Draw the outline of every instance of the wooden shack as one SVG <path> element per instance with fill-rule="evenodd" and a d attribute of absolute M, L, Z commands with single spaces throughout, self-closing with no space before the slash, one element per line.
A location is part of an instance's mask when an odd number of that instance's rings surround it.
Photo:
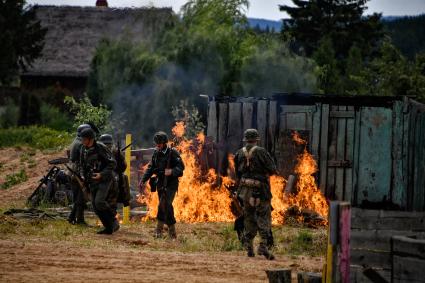
<path fill-rule="evenodd" d="M 207 136 L 213 137 L 218 146 L 218 164 L 228 152 L 232 153 L 242 146 L 243 131 L 248 128 L 257 128 L 261 137 L 260 143 L 274 156 L 282 174 L 286 177 L 292 172 L 286 165 L 294 160 L 288 152 L 291 148 L 288 144 L 288 138 L 295 130 L 308 142 L 307 149 L 312 153 L 318 165 L 317 181 L 322 191 L 329 199 L 349 201 L 355 206 L 373 207 L 376 203 L 381 208 L 386 206 L 393 209 L 425 211 L 425 105 L 407 97 L 343 96 L 327 96 L 303 94 L 277 94 L 270 98 L 230 97 L 217 96 L 209 98 Z"/>

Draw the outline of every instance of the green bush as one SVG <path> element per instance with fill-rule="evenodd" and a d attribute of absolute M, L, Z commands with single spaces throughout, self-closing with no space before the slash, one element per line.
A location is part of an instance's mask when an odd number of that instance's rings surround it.
<path fill-rule="evenodd" d="M 31 126 L 29 127 L 22 127 L 16 128 L 0 129 L 0 148 L 5 147 L 26 146 L 38 149 L 59 149 L 64 147 L 70 144 L 72 140 L 72 135 L 66 132 L 54 130 L 49 128 L 36 126 Z"/>
<path fill-rule="evenodd" d="M 7 99 L 5 103 L 5 105 L 0 107 L 0 128 L 7 128 L 16 126 L 18 121 L 19 115 L 19 107 L 11 99 Z"/>
<path fill-rule="evenodd" d="M 24 169 L 21 169 L 19 172 L 6 175 L 5 182 L 2 184 L 0 186 L 1 189 L 7 189 L 17 184 L 27 181 L 28 178 Z"/>
<path fill-rule="evenodd" d="M 59 108 L 45 103 L 43 103 L 40 110 L 41 114 L 41 120 L 42 124 L 49 128 L 60 131 L 68 131 L 73 128 L 73 123 L 71 118 L 67 113 L 63 113 Z"/>

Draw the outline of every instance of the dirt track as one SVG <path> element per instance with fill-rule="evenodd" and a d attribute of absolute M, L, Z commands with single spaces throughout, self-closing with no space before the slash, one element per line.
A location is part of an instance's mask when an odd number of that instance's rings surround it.
<path fill-rule="evenodd" d="M 182 242 L 173 243 L 165 240 L 158 242 L 151 237 L 152 224 L 144 224 L 133 227 L 124 227 L 117 233 L 112 236 L 99 236 L 90 230 L 80 234 L 74 231 L 80 239 L 74 242 L 68 238 L 64 240 L 53 240 L 54 236 L 38 234 L 40 229 L 36 228 L 25 222 L 37 232 L 31 234 L 17 228 L 18 233 L 0 229 L 0 282 L 158 282 L 267 282 L 265 270 L 275 268 L 291 268 L 295 271 L 299 270 L 319 272 L 323 264 L 323 257 L 293 256 L 277 255 L 277 261 L 267 261 L 263 257 L 247 258 L 244 251 L 218 252 L 178 252 Z M 29 180 L 6 190 L 0 190 L 0 209 L 15 206 L 21 207 L 48 168 L 47 160 L 65 155 L 63 153 L 43 154 L 38 151 L 31 157 L 38 165 L 32 168 L 21 158 L 23 151 L 16 149 L 1 149 L 0 154 L 0 162 L 4 164 L 1 170 L 0 183 L 4 181 L 4 176 L 25 167 Z M 209 237 L 219 229 L 212 223 L 198 226 L 182 224 L 178 229 L 184 241 L 185 237 L 197 238 L 193 234 L 201 229 Z M 81 244 L 87 237 L 87 245 Z M 12 220 L 10 227 L 15 227 Z"/>
<path fill-rule="evenodd" d="M 286 257 L 279 256 L 276 261 L 266 261 L 263 257 L 247 258 L 243 254 L 203 253 L 188 253 L 157 251 L 148 251 L 143 249 L 125 248 L 116 249 L 92 248 L 75 248 L 63 242 L 47 243 L 27 242 L 23 239 L 20 240 L 0 240 L 0 282 L 93 282 L 97 281 L 108 282 L 122 281 L 127 282 L 267 282 L 264 270 L 271 268 L 294 267 L 302 265 L 303 269 L 312 270 L 318 269 L 321 265 L 321 260 L 303 259 L 291 260 Z"/>

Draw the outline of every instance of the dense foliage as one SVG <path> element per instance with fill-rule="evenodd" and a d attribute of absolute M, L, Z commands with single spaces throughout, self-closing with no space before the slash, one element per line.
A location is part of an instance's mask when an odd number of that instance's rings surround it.
<path fill-rule="evenodd" d="M 355 95 L 413 95 L 421 100 L 425 100 L 425 73 L 423 67 L 424 55 L 419 54 L 411 61 L 407 60 L 397 48 L 393 46 L 402 36 L 397 37 L 394 27 L 398 24 L 386 24 L 387 30 L 392 38 L 392 42 L 384 33 L 383 25 L 379 13 L 368 16 L 363 15 L 368 0 L 314 0 L 310 1 L 298 0 L 292 0 L 294 6 L 281 6 L 280 9 L 290 15 L 291 19 L 284 21 L 283 36 L 293 40 L 292 48 L 314 59 L 319 67 L 317 75 L 318 85 L 320 92 L 328 94 Z M 412 38 L 409 42 L 416 41 Z"/>
<path fill-rule="evenodd" d="M 88 93 L 94 104 L 104 103 L 112 108 L 115 128 L 136 134 L 142 141 L 150 141 L 153 133 L 158 129 L 169 130 L 173 124 L 172 107 L 179 104 L 183 100 L 195 105 L 205 117 L 206 101 L 200 94 L 238 96 L 268 96 L 276 92 L 316 91 L 315 68 L 313 61 L 290 52 L 286 46 L 279 43 L 278 36 L 273 34 L 259 34 L 249 29 L 245 14 L 248 6 L 248 0 L 193 0 L 187 2 L 182 8 L 180 17 L 176 17 L 172 25 L 164 29 L 154 42 L 135 44 L 125 39 L 114 41 L 104 41 L 98 48 L 92 64 Z"/>
<path fill-rule="evenodd" d="M 35 7 L 25 6 L 25 0 L 0 0 L 0 85 L 6 85 L 12 83 L 17 77 L 20 71 L 26 69 L 40 54 L 44 44 L 43 42 L 46 30 L 40 26 L 40 22 L 35 20 Z"/>
<path fill-rule="evenodd" d="M 392 42 L 402 53 L 405 56 L 411 60 L 415 59 L 416 54 L 425 52 L 425 14 L 419 16 L 405 17 L 399 18 L 389 21 L 383 21 L 384 29 L 390 37 Z"/>

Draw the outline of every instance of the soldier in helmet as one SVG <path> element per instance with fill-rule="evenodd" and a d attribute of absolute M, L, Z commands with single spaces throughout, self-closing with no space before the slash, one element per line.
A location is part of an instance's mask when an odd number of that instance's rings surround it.
<path fill-rule="evenodd" d="M 84 210 L 87 197 L 83 190 L 80 183 L 77 181 L 76 176 L 72 175 L 71 178 L 71 184 L 73 199 L 73 203 L 71 212 L 68 218 L 68 222 L 72 224 L 76 224 L 87 225 L 84 218 Z M 77 129 L 77 135 L 70 147 L 69 152 L 70 166 L 74 172 L 79 172 L 80 168 L 80 151 L 82 146 L 81 141 L 81 132 L 85 129 L 92 128 L 87 124 L 81 124 Z"/>
<path fill-rule="evenodd" d="M 83 146 L 80 153 L 81 172 L 90 190 L 93 208 L 105 228 L 97 232 L 99 234 L 111 234 L 119 229 L 119 225 L 115 217 L 116 212 L 115 211 L 108 201 L 108 197 L 114 186 L 114 170 L 116 166 L 116 162 L 108 148 L 104 144 L 96 142 L 94 130 L 90 129 L 85 129 L 81 132 L 82 144 Z"/>
<path fill-rule="evenodd" d="M 268 249 L 268 242 L 272 238 L 271 231 L 271 199 L 272 197 L 269 182 L 269 176 L 277 173 L 275 162 L 265 149 L 257 145 L 260 138 L 256 129 L 247 129 L 244 134 L 244 139 L 246 146 L 239 150 L 235 156 L 235 165 L 237 181 L 239 185 L 238 191 L 239 197 L 243 200 L 244 222 L 243 243 L 249 257 L 254 257 L 253 241 L 258 231 L 261 237 L 261 241 L 257 251 L 257 255 L 262 255 L 271 260 L 275 258 Z"/>
<path fill-rule="evenodd" d="M 154 152 L 150 163 L 141 180 L 142 188 L 153 175 L 157 175 L 154 181 L 150 182 L 151 188 L 154 192 L 155 186 L 160 200 L 159 202 L 157 218 L 157 225 L 154 236 L 158 238 L 162 236 L 163 229 L 165 223 L 168 227 L 169 238 L 175 239 L 176 235 L 174 211 L 172 204 L 179 185 L 179 177 L 183 176 L 184 165 L 179 153 L 175 149 L 170 147 L 167 145 L 168 139 L 167 134 L 163 132 L 157 132 L 154 136 L 154 143 L 156 144 L 156 148 Z"/>
<path fill-rule="evenodd" d="M 120 149 L 118 145 L 114 146 L 112 135 L 108 134 L 104 134 L 100 136 L 99 141 L 106 145 L 111 152 L 113 157 L 116 161 L 117 165 L 114 171 L 115 171 L 118 179 L 117 182 L 118 187 L 116 193 L 115 198 L 111 198 L 111 201 L 120 202 L 125 206 L 128 206 L 131 198 L 129 184 L 127 176 L 124 173 L 127 167 L 127 164 L 123 153 Z"/>

